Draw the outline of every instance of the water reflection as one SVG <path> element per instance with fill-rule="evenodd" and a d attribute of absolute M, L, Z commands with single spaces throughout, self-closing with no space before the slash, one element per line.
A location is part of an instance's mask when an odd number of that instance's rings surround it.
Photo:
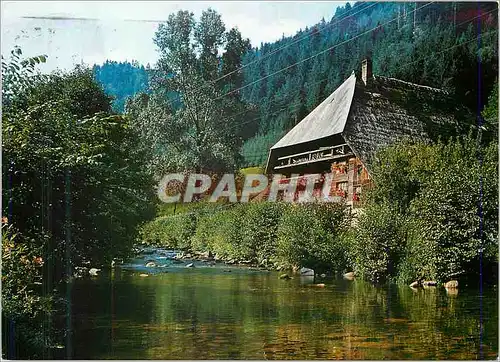
<path fill-rule="evenodd" d="M 279 280 L 278 274 L 232 268 L 231 273 L 222 268 L 201 268 L 187 269 L 180 267 L 176 270 L 169 268 L 142 279 L 137 271 L 125 270 L 93 280 L 76 281 L 73 290 L 73 358 L 86 359 L 361 359 L 496 359 L 498 347 L 498 312 L 496 291 L 490 289 L 483 298 L 483 341 L 480 340 L 478 291 L 460 291 L 459 295 L 450 296 L 441 288 L 413 291 L 407 287 L 399 288 L 394 286 L 378 288 L 360 281 L 327 280 L 325 288 L 312 288 L 308 279 Z"/>

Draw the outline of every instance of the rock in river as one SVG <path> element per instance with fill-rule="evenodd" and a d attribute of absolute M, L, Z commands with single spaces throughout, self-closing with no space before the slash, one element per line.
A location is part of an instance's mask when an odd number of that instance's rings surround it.
<path fill-rule="evenodd" d="M 435 281 L 424 281 L 422 284 L 424 288 L 430 287 L 434 287 L 437 286 L 437 282 Z"/>
<path fill-rule="evenodd" d="M 353 280 L 355 276 L 354 272 L 347 272 L 349 273 L 345 273 L 343 276 L 343 278 L 349 280 Z"/>
<path fill-rule="evenodd" d="M 411 287 L 409 288 L 416 288 L 420 286 L 420 283 L 417 281 L 412 282 L 409 286 Z"/>
<path fill-rule="evenodd" d="M 314 276 L 314 270 L 309 268 L 301 268 L 300 270 L 300 274 L 303 276 Z"/>
<path fill-rule="evenodd" d="M 186 268 L 194 268 L 194 264 L 192 263 L 188 264 L 187 263 Z"/>
<path fill-rule="evenodd" d="M 90 269 L 89 270 L 89 274 L 92 276 L 97 276 L 98 272 L 102 270 L 97 268 L 92 268 Z"/>
<path fill-rule="evenodd" d="M 281 279 L 288 280 L 292 278 L 287 274 L 283 274 L 278 277 Z"/>
<path fill-rule="evenodd" d="M 451 280 L 444 284 L 444 287 L 447 289 L 454 289 L 458 288 L 458 281 L 456 280 Z"/>
<path fill-rule="evenodd" d="M 156 267 L 156 263 L 151 261 L 145 264 L 147 265 L 144 266 L 149 267 Z"/>

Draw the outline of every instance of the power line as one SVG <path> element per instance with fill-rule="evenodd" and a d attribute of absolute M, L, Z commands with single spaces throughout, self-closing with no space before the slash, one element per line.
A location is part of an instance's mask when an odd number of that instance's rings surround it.
<path fill-rule="evenodd" d="M 246 88 L 270 77 L 280 73 L 306 61 L 310 60 L 318 56 L 336 48 L 340 46 L 348 43 L 379 28 L 397 20 L 401 15 L 373 28 L 369 30 L 363 32 L 347 40 L 325 49 L 309 57 L 303 59 L 295 63 L 281 69 L 249 83 L 234 90 L 228 92 L 211 100 L 214 101 L 231 94 Z M 436 1 L 432 1 L 415 9 L 411 12 L 415 12 L 435 2 Z M 208 102 L 204 104 L 205 106 Z"/>
<path fill-rule="evenodd" d="M 250 83 L 228 92 L 215 98 L 213 98 L 209 101 L 204 103 L 202 107 L 206 105 L 210 102 L 215 101 L 228 95 L 248 87 L 272 76 L 280 73 L 295 66 L 304 62 L 333 49 L 337 47 L 348 43 L 356 39 L 373 31 L 382 26 L 384 26 L 398 19 L 403 15 L 399 15 L 399 16 L 386 22 L 371 29 L 361 33 L 352 38 L 337 44 L 333 46 L 323 50 L 307 58 L 301 60 L 293 64 L 274 72 L 256 80 Z M 436 1 L 432 1 L 417 8 L 408 13 L 409 14 L 415 12 L 425 7 L 430 5 Z M 202 88 L 200 87 L 198 90 Z"/>
<path fill-rule="evenodd" d="M 230 116 L 222 119 L 221 121 L 229 120 L 238 116 L 252 111 L 256 111 L 256 109 L 252 108 L 251 108 Z M 282 102 L 286 102 L 286 99 L 277 99 L 275 98 L 271 100 L 270 99 L 269 104 Z M 308 86 L 313 86 L 326 80 L 328 80 L 328 77 L 325 77 L 311 84 L 308 84 Z M 298 89 L 300 90 L 294 92 L 287 95 L 287 98 L 291 98 L 291 96 L 301 93 L 304 89 Z"/>
<path fill-rule="evenodd" d="M 280 73 L 295 66 L 304 62 L 333 49 L 337 47 L 348 43 L 370 32 L 375 30 L 380 27 L 384 26 L 398 19 L 403 15 L 399 15 L 399 16 L 380 25 L 376 27 L 361 33 L 352 38 L 328 48 L 321 51 L 307 58 L 301 60 L 293 64 L 274 72 L 243 86 L 212 99 L 214 101 L 219 99 L 227 95 L 231 94 L 248 87 L 272 76 Z M 435 1 L 430 2 L 412 10 L 407 15 L 411 13 L 419 10 L 434 3 Z M 469 22 L 475 19 L 474 18 L 460 24 L 459 25 Z M 435 54 L 442 53 L 440 52 Z"/>
<path fill-rule="evenodd" d="M 225 118 L 224 117 L 221 121 L 229 120 L 237 116 L 255 110 L 253 109 L 248 109 Z M 327 78 L 329 77 L 325 77 L 311 84 L 308 84 L 308 86 L 313 86 L 322 82 L 329 79 Z M 282 102 L 286 102 L 286 99 L 278 99 L 274 98 L 273 100 L 269 101 L 269 104 Z M 291 96 L 301 93 L 304 89 L 298 89 L 300 90 L 288 94 L 288 98 L 291 98 Z M 255 120 L 262 117 L 258 116 Z M 243 123 L 238 124 L 246 124 L 247 122 Z M 285 108 L 282 109 L 286 109 L 286 106 Z M 301 104 L 303 103 L 298 103 Z"/>
<path fill-rule="evenodd" d="M 433 55 L 438 55 L 445 52 L 476 40 L 478 39 L 474 38 L 462 43 L 454 45 L 455 46 L 450 47 L 439 52 L 434 52 Z M 404 67 L 408 65 L 414 64 L 420 61 L 427 59 L 429 57 L 425 57 L 420 59 L 400 65 L 398 66 L 400 67 Z M 326 77 L 310 85 L 314 85 L 322 82 L 329 79 Z M 475 17 L 459 24 L 459 25 L 472 21 L 478 17 Z M 490 33 L 494 33 L 497 31 L 493 31 L 486 33 L 482 34 L 482 36 L 492 34 Z M 296 94 L 301 92 L 303 90 L 299 90 L 298 92 L 291 93 Z M 232 117 L 229 117 L 224 120 L 228 120 Z M 278 100 L 274 100 L 270 102 L 274 102 Z M 430 3 L 426 4 L 430 6 Z M 415 11 L 419 9 L 415 9 L 414 11 Z M 487 14 L 485 13 L 486 14 L 481 14 L 483 15 Z M 286 106 L 285 108 L 282 109 L 286 109 Z"/>
<path fill-rule="evenodd" d="M 476 41 L 477 41 L 477 36 L 476 38 L 470 39 L 464 42 L 455 45 L 438 52 L 432 53 L 432 55 L 438 55 L 442 53 L 446 52 L 455 48 L 460 47 L 471 42 Z M 398 67 L 404 67 L 409 65 L 414 64 L 423 60 L 428 59 L 428 57 L 423 57 L 423 58 L 413 61 L 405 63 L 401 65 L 398 65 Z M 481 34 L 481 36 L 489 35 L 493 33 L 497 33 L 497 29 L 489 32 Z"/>
<path fill-rule="evenodd" d="M 267 54 L 239 67 L 239 68 L 212 81 L 209 83 L 215 83 L 257 62 L 259 62 L 273 55 L 286 48 L 299 42 L 316 34 L 312 32 L 292 42 L 274 50 Z M 328 28 L 338 24 L 346 19 L 366 10 L 371 7 L 372 7 L 378 4 L 374 3 L 348 16 L 343 17 L 333 24 L 331 23 L 327 25 L 320 30 L 318 30 L 318 33 Z M 353 10 L 355 9 L 350 9 Z"/>
<path fill-rule="evenodd" d="M 315 57 L 338 46 L 345 44 L 376 29 L 380 26 L 386 25 L 396 20 L 395 18 L 381 25 L 378 25 L 377 27 L 359 34 L 354 37 L 343 42 L 335 45 L 311 56 L 273 73 L 259 79 L 235 90 L 231 91 L 226 94 L 213 99 L 211 100 L 216 100 L 226 95 L 234 92 L 249 86 L 269 77 Z M 476 40 L 477 39 L 471 39 L 443 50 L 439 52 L 432 54 L 437 55 L 458 47 L 463 46 L 463 45 Z M 228 129 L 228 130 L 254 121 L 262 117 L 259 116 L 246 122 L 240 123 Z M 408 13 L 415 12 L 420 9 L 433 3 L 434 2 L 430 2 L 421 6 Z M 422 59 L 410 62 L 400 65 L 400 67 L 409 66 L 407 65 L 413 64 L 422 60 Z M 459 25 L 472 21 L 478 17 L 486 15 L 487 13 L 481 15 L 461 23 Z M 287 109 L 287 107 L 284 107 L 279 110 L 269 115 L 277 114 L 282 111 Z M 227 120 L 236 116 L 236 114 L 232 116 L 223 120 Z M 318 82 L 321 82 L 329 78 L 323 78 Z M 303 103 L 299 102 L 293 105 L 300 105 Z M 248 111 L 241 112 L 237 115 L 248 112 Z M 275 100 L 270 102 L 276 102 L 280 100 Z M 489 34 L 497 31 L 493 31 L 488 33 Z M 312 84 L 319 83 L 317 82 Z"/>
<path fill-rule="evenodd" d="M 438 55 L 446 52 L 458 47 L 460 47 L 471 42 L 476 41 L 477 41 L 477 38 L 474 38 L 447 48 L 441 51 L 432 53 L 432 55 Z M 414 64 L 423 60 L 427 59 L 429 57 L 425 57 L 414 61 L 405 63 L 399 66 L 401 69 L 401 67 L 405 67 L 409 65 Z M 497 29 L 489 32 L 481 34 L 481 36 L 489 35 L 495 33 L 497 33 Z M 468 20 L 472 22 L 473 19 Z"/>
<path fill-rule="evenodd" d="M 251 65 L 261 61 L 279 52 L 284 49 L 316 34 L 312 32 L 292 42 L 274 50 L 250 62 L 245 64 L 230 72 L 215 79 L 210 81 L 206 81 L 202 86 L 194 90 L 192 93 L 195 93 L 208 86 L 212 85 L 225 78 Z M 346 19 L 366 10 L 371 7 L 372 7 L 378 4 L 374 3 L 348 16 L 345 16 L 334 23 L 331 23 L 327 25 L 317 32 L 320 32 L 324 30 L 340 23 Z M 178 94 L 176 99 L 171 100 L 167 105 L 172 105 L 175 101 L 179 101 L 182 95 Z M 350 11 L 354 10 L 353 7 Z"/>
<path fill-rule="evenodd" d="M 456 25 L 457 27 L 471 21 L 483 16 L 484 16 L 494 11 L 498 11 L 498 9 L 493 9 L 485 13 L 483 13 L 475 17 L 460 23 L 457 25 Z"/>

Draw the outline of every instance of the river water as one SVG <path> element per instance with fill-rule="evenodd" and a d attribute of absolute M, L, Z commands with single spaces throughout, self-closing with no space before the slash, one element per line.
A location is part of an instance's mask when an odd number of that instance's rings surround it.
<path fill-rule="evenodd" d="M 288 280 L 279 280 L 279 273 L 217 264 L 212 266 L 202 262 L 194 262 L 195 268 L 185 268 L 190 261 L 174 263 L 165 252 L 156 250 L 154 254 L 140 256 L 129 263 L 96 277 L 76 280 L 71 291 L 72 306 L 70 342 L 66 349 L 72 358 L 83 359 L 348 359 L 493 359 L 497 357 L 498 345 L 498 296 L 496 287 L 490 287 L 481 295 L 477 290 L 461 288 L 457 295 L 448 295 L 444 288 L 412 290 L 408 287 L 387 286 L 376 287 L 358 280 L 295 278 Z M 143 265 L 150 259 L 156 260 L 160 267 L 147 268 Z M 310 283 L 324 283 L 324 287 L 314 286 Z"/>

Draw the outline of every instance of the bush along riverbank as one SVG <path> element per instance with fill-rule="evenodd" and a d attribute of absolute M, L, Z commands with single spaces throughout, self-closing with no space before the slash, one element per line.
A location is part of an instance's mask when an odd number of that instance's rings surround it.
<path fill-rule="evenodd" d="M 141 233 L 143 242 L 150 244 L 160 245 L 193 254 L 211 253 L 217 260 L 262 266 L 268 268 L 297 268 L 304 265 L 319 270 L 343 270 L 348 268 L 349 264 L 342 244 L 346 238 L 343 234 L 352 220 L 349 210 L 344 204 L 289 204 L 280 202 L 272 203 L 264 202 L 232 205 L 201 205 L 193 211 L 175 215 L 159 217 L 144 226 Z"/>
<path fill-rule="evenodd" d="M 390 147 L 379 153 L 379 162 L 373 165 L 374 188 L 365 194 L 365 203 L 355 223 L 349 207 L 345 204 L 329 203 L 297 204 L 264 202 L 231 205 L 200 203 L 188 212 L 158 217 L 142 227 L 141 236 L 144 243 L 160 245 L 198 255 L 210 253 L 221 260 L 281 269 L 313 268 L 317 273 L 339 273 L 353 272 L 355 276 L 375 283 L 391 282 L 420 285 L 427 281 L 443 283 L 453 280 L 463 280 L 473 285 L 479 282 L 479 273 L 483 272 L 485 282 L 495 282 L 497 277 L 498 253 L 497 213 L 498 207 L 498 154 L 494 143 L 478 148 L 476 137 L 469 136 L 462 139 L 433 145 L 404 142 Z"/>

